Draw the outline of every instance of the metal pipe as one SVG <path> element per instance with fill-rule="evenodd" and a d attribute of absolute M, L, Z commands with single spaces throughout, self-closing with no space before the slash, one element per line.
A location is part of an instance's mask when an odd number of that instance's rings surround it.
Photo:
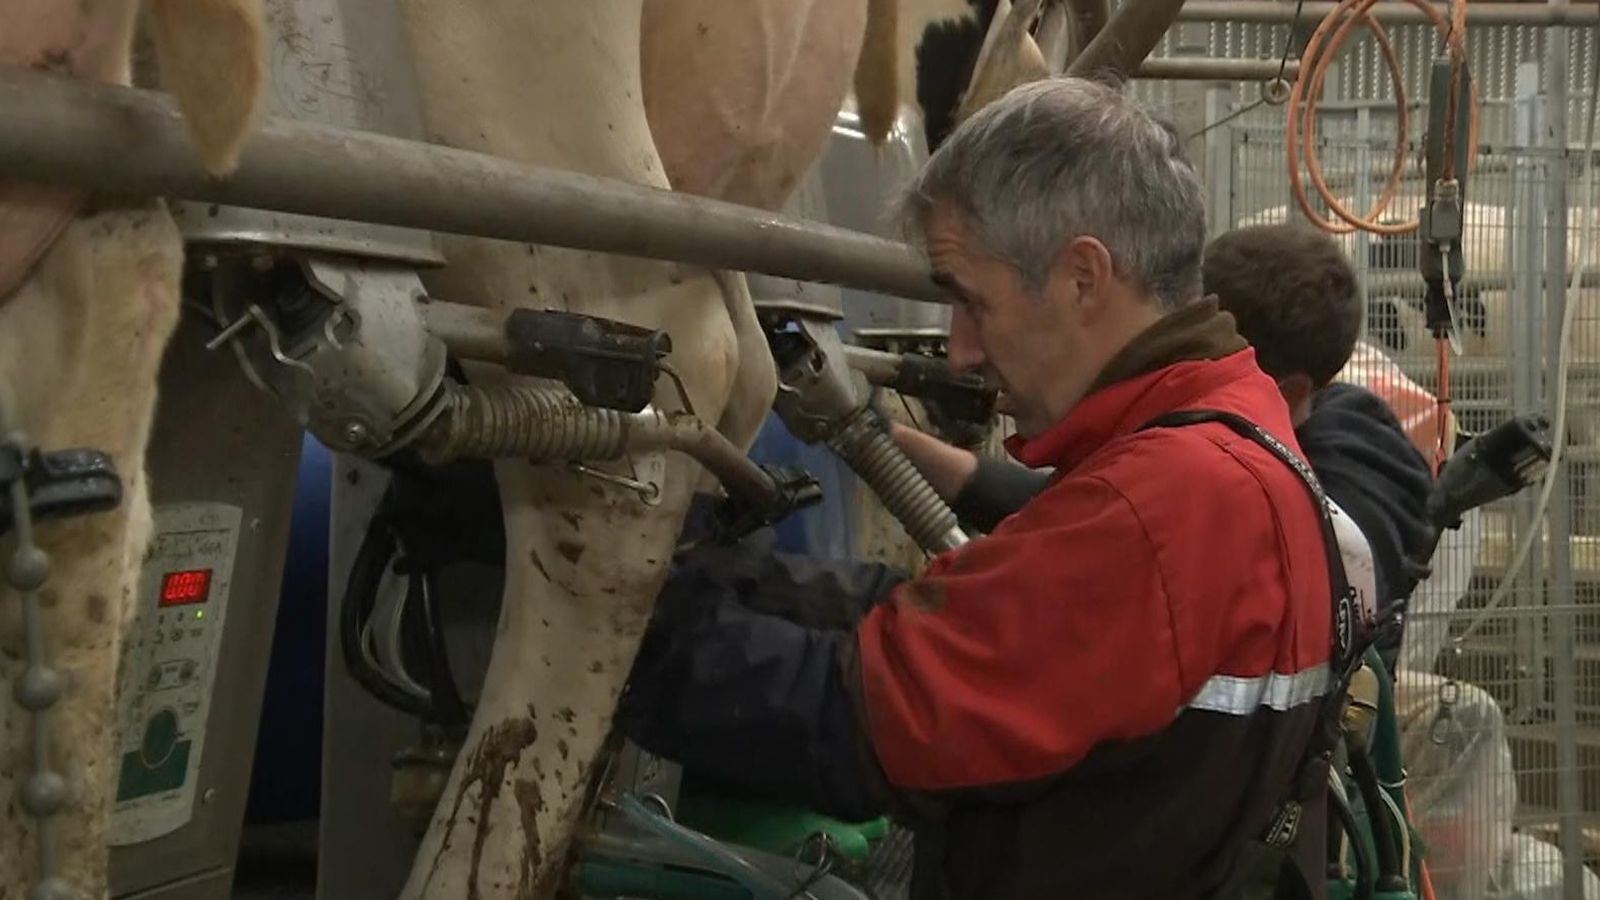
<path fill-rule="evenodd" d="M 1289 82 L 1298 76 L 1299 60 L 1290 58 L 1285 64 L 1275 59 L 1243 59 L 1200 57 L 1147 58 L 1138 67 L 1135 77 L 1142 79 L 1204 81 L 1265 81 L 1278 77 L 1282 66 L 1282 77 Z"/>
<path fill-rule="evenodd" d="M 1071 40 L 1068 48 L 1072 56 L 1076 56 L 1090 44 L 1105 27 L 1110 17 L 1110 0 L 1066 0 L 1065 4 L 1070 16 L 1071 26 Z"/>
<path fill-rule="evenodd" d="M 1561 824 L 1559 838 L 1563 856 L 1563 897 L 1578 900 L 1584 898 L 1584 836 L 1580 821 L 1584 803 L 1584 781 L 1578 744 L 1576 636 L 1579 620 L 1574 612 L 1551 613 L 1549 628 L 1556 731 L 1557 793 Z M 1561 380 L 1560 347 L 1567 304 L 1579 299 L 1567 296 L 1569 195 L 1566 165 L 1546 165 L 1546 209 L 1556 214 L 1546 220 L 1544 273 L 1545 283 L 1547 390 L 1551 392 L 1549 408 L 1563 398 L 1557 387 Z M 1548 510 L 1550 597 L 1557 603 L 1573 597 L 1571 465 L 1560 465 L 1548 475 L 1553 481 Z M 1546 34 L 1545 62 L 1549 88 L 1545 98 L 1545 118 L 1541 131 L 1552 150 L 1565 150 L 1568 142 L 1569 43 L 1567 27 L 1557 26 Z M 1564 11 L 1570 8 L 1569 0 L 1549 0 L 1547 10 Z"/>
<path fill-rule="evenodd" d="M 893 384 L 898 376 L 902 357 L 898 354 L 875 350 L 855 345 L 844 345 L 844 356 L 850 368 L 860 371 L 869 383 L 878 386 L 888 386 Z"/>
<path fill-rule="evenodd" d="M 1127 0 L 1106 25 L 1069 65 L 1065 74 L 1080 77 L 1100 77 L 1108 73 L 1124 80 L 1143 63 L 1176 19 L 1184 0 Z"/>
<path fill-rule="evenodd" d="M 1469 25 L 1576 25 L 1593 24 L 1600 16 L 1600 5 L 1590 2 L 1557 7 L 1548 5 L 1504 2 L 1472 3 L 1469 9 Z M 1236 22 L 1274 24 L 1289 24 L 1296 18 L 1296 3 L 1284 0 L 1190 0 L 1177 14 L 1178 22 Z M 1382 24 L 1427 24 L 1432 21 L 1420 10 L 1404 2 L 1378 2 L 1370 11 Z M 1315 22 L 1327 16 L 1336 5 L 1326 0 L 1308 0 L 1300 12 L 1302 22 Z M 1438 4 L 1440 12 L 1448 17 L 1448 5 Z"/>
<path fill-rule="evenodd" d="M 429 299 L 417 306 L 425 329 L 440 340 L 452 355 L 465 359 L 502 364 L 510 358 L 510 346 L 506 332 L 506 313 L 486 308 Z"/>
<path fill-rule="evenodd" d="M 205 175 L 174 105 L 163 94 L 11 69 L 0 76 L 0 169 L 8 180 L 75 185 L 118 194 L 140 194 L 304 214 L 657 259 L 827 283 L 922 301 L 948 303 L 945 291 L 932 282 L 925 259 L 908 245 L 775 213 L 622 181 L 529 165 L 427 143 L 273 117 L 265 119 L 245 147 L 238 171 L 223 180 Z"/>

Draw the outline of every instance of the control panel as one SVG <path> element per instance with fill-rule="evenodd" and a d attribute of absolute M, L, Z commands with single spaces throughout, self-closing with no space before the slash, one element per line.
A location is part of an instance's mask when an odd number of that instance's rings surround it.
<path fill-rule="evenodd" d="M 117 782 L 109 839 L 112 846 L 140 843 L 166 835 L 190 822 L 194 809 L 196 776 L 199 770 L 242 517 L 240 507 L 219 503 L 175 503 L 154 507 L 155 533 L 139 579 L 136 607 L 119 668 Z"/>

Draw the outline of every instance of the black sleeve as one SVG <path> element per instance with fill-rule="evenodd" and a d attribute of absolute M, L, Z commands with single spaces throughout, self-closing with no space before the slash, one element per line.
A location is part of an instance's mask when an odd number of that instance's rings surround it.
<path fill-rule="evenodd" d="M 1403 578 L 1402 559 L 1421 550 L 1428 536 L 1425 506 L 1433 481 L 1432 469 L 1383 400 L 1360 386 L 1335 384 L 1319 394 L 1310 417 L 1297 431 L 1297 438 L 1328 495 L 1348 513 L 1366 537 L 1374 557 L 1380 615 L 1395 603 Z M 1398 635 L 1378 650 L 1391 667 L 1398 650 Z"/>
<path fill-rule="evenodd" d="M 840 615 L 876 598 L 875 572 L 857 579 L 826 573 L 821 578 L 793 580 L 785 567 L 769 568 L 756 560 L 708 550 L 681 556 L 662 590 L 615 717 L 619 729 L 646 750 L 681 764 L 689 775 L 799 805 L 852 822 L 869 819 L 885 811 L 860 748 L 866 738 L 841 666 L 853 642 L 853 631 L 846 627 L 808 627 L 793 620 L 804 607 L 797 592 L 802 582 L 811 586 L 811 601 Z M 822 596 L 842 588 L 857 592 L 849 597 Z M 754 610 L 762 605 L 792 614 L 772 615 Z M 712 556 L 737 564 L 724 570 Z"/>
<path fill-rule="evenodd" d="M 952 502 L 952 508 L 961 521 L 982 532 L 992 531 L 1002 520 L 1018 511 L 1045 487 L 1050 476 L 1049 470 L 1034 470 L 1006 460 L 980 457 L 976 471 Z"/>

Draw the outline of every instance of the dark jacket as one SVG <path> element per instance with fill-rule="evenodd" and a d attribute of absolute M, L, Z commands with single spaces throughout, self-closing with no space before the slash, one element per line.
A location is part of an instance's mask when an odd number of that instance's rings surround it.
<path fill-rule="evenodd" d="M 1331 603 L 1320 525 L 1304 486 L 1284 463 L 1220 425 L 1137 431 L 1150 418 L 1180 408 L 1216 408 L 1240 413 L 1295 447 L 1284 402 L 1223 314 L 1209 301 L 1173 314 L 1130 345 L 1081 404 L 1054 430 L 1010 449 L 1027 464 L 1057 469 L 1051 484 L 1017 515 L 897 588 L 854 629 L 815 629 L 751 610 L 701 563 L 680 560 L 638 658 L 618 721 L 639 744 L 692 769 L 857 820 L 891 807 L 918 830 L 919 897 L 1207 897 L 1221 885 L 1245 841 L 1258 835 L 1289 788 L 1326 681 Z"/>

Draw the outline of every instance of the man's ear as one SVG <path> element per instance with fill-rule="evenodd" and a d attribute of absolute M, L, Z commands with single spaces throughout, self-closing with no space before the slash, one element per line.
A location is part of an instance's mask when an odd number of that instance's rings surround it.
<path fill-rule="evenodd" d="M 1064 243 L 1057 255 L 1051 274 L 1052 280 L 1062 285 L 1071 284 L 1076 287 L 1076 302 L 1084 313 L 1093 314 L 1105 301 L 1109 293 L 1108 288 L 1115 277 L 1114 264 L 1108 248 L 1098 239 L 1090 236 L 1080 236 Z"/>
<path fill-rule="evenodd" d="M 1317 390 L 1311 378 L 1304 373 L 1297 373 L 1278 380 L 1279 387 L 1291 411 L 1299 415 L 1309 414 L 1311 402 Z"/>

